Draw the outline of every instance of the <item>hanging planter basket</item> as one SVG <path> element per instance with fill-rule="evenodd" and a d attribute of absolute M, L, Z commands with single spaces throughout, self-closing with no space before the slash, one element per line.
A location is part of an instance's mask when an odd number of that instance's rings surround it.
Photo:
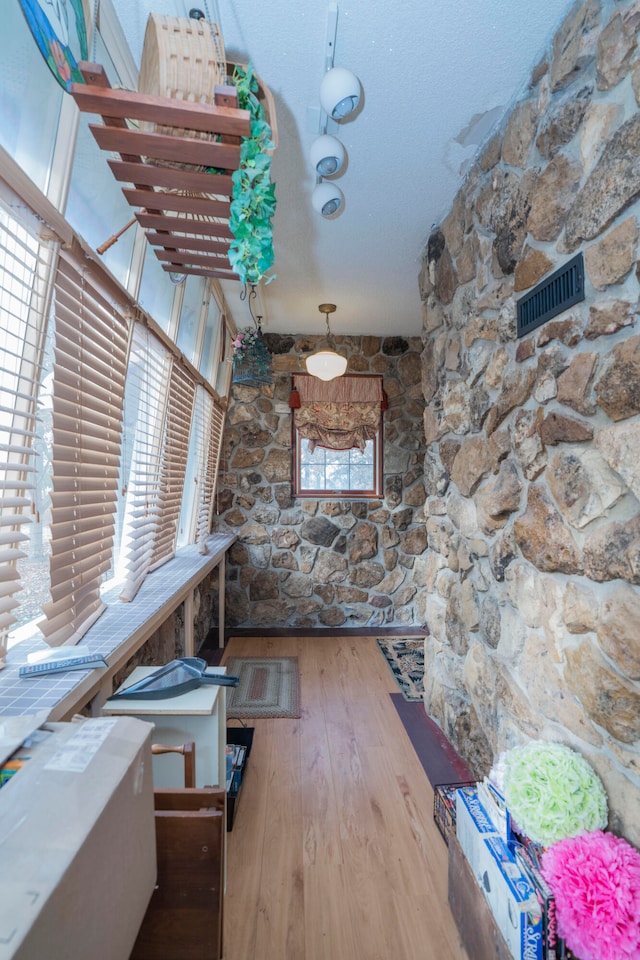
<path fill-rule="evenodd" d="M 239 339 L 249 339 L 248 343 L 241 350 L 234 346 L 232 383 L 237 384 L 253 385 L 272 384 L 272 357 L 263 338 L 261 329 L 251 330 L 238 335 Z"/>

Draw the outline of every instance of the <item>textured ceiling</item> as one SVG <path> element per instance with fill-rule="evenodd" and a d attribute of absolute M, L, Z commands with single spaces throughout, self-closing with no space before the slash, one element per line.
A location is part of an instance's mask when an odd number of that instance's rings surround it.
<path fill-rule="evenodd" d="M 229 60 L 250 61 L 275 95 L 279 143 L 272 165 L 278 203 L 274 224 L 275 281 L 260 290 L 258 305 L 267 332 L 322 333 L 325 326 L 317 304 L 328 301 L 338 304 L 331 323 L 334 334 L 418 334 L 422 323 L 417 281 L 422 251 L 432 226 L 447 212 L 469 162 L 523 85 L 570 4 L 567 0 L 456 0 L 455 5 L 443 0 L 339 0 L 334 64 L 356 72 L 365 94 L 358 116 L 333 128 L 348 154 L 347 170 L 336 180 L 346 197 L 342 214 L 326 221 L 310 207 L 315 180 L 307 152 L 317 132 L 320 83 L 324 74 L 328 3 L 294 0 L 224 0 L 194 3 L 177 0 L 113 0 L 135 60 L 139 63 L 148 11 L 185 16 L 193 5 L 220 24 Z M 225 292 L 239 327 L 250 320 L 246 305 L 238 300 L 240 284 L 224 282 Z"/>

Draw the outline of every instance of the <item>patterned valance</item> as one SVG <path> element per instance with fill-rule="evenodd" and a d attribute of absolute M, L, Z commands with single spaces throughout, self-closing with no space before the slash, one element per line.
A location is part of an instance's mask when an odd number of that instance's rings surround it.
<path fill-rule="evenodd" d="M 308 375 L 295 375 L 291 403 L 294 413 L 296 428 L 300 436 L 308 440 L 311 452 L 318 445 L 326 448 L 342 450 L 354 448 L 364 449 L 367 441 L 375 438 L 380 426 L 381 411 L 386 405 L 381 376 L 344 376 L 328 382 Z"/>

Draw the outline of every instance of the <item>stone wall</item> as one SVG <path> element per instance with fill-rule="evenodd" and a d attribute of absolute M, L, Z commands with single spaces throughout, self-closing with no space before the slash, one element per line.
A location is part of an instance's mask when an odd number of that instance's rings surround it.
<path fill-rule="evenodd" d="M 216 507 L 216 530 L 238 533 L 239 538 L 229 552 L 227 568 L 226 624 L 245 627 L 345 627 L 421 625 L 424 621 L 423 564 L 418 562 L 426 547 L 423 473 L 424 449 L 420 354 L 423 347 L 419 338 L 336 337 L 336 341 L 349 359 L 348 372 L 381 374 L 389 405 L 384 414 L 384 497 L 378 500 L 338 499 L 322 500 L 292 499 L 292 436 L 289 400 L 293 373 L 304 371 L 303 358 L 314 349 L 319 337 L 265 336 L 274 358 L 274 381 L 271 386 L 253 387 L 234 384 L 225 428 Z"/>
<path fill-rule="evenodd" d="M 427 558 L 427 708 L 479 776 L 486 773 L 496 753 L 532 738 L 558 739 L 580 751 L 601 775 L 609 794 L 612 827 L 640 846 L 640 336 L 638 332 L 638 217 L 640 213 L 640 3 L 591 0 L 572 9 L 499 132 L 485 145 L 442 224 L 429 237 L 419 281 L 424 310 L 422 378 L 425 399 Z M 587 299 L 520 340 L 516 340 L 516 300 L 577 251 L 584 251 Z"/>

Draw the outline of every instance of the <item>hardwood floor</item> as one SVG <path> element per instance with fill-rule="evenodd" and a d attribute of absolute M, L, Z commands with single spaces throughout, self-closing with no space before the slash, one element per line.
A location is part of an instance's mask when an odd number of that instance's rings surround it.
<path fill-rule="evenodd" d="M 433 791 L 388 694 L 397 690 L 387 666 L 372 637 L 284 638 L 234 638 L 228 642 L 223 660 L 231 656 L 298 656 L 300 665 L 302 716 L 299 720 L 275 719 L 250 722 L 256 731 L 233 830 L 228 835 L 224 960 L 467 960 L 447 903 L 447 849 L 432 819 Z"/>

